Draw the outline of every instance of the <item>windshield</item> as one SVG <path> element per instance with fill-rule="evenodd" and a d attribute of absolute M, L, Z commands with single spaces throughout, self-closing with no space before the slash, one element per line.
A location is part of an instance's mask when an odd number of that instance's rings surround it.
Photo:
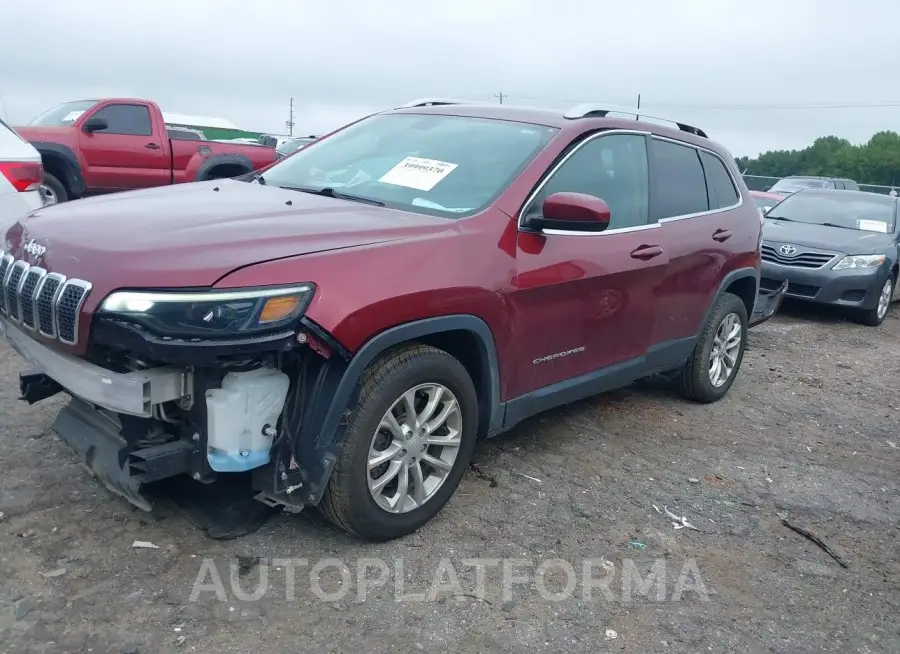
<path fill-rule="evenodd" d="M 91 100 L 87 101 L 77 101 L 62 104 L 47 111 L 36 118 L 31 123 L 31 125 L 38 126 L 65 126 L 70 125 L 76 121 L 82 114 L 96 104 L 96 101 Z"/>
<path fill-rule="evenodd" d="M 266 171 L 264 177 L 267 185 L 310 190 L 333 189 L 340 193 L 378 202 L 393 208 L 446 217 L 457 217 L 478 213 L 498 197 L 556 132 L 555 128 L 498 120 L 452 116 L 412 114 L 382 114 L 371 116 L 324 139 L 316 141 Z"/>
<path fill-rule="evenodd" d="M 790 178 L 780 180 L 767 191 L 774 193 L 782 192 L 794 192 L 800 189 L 807 188 L 833 188 L 833 184 L 827 180 L 802 178 Z"/>
<path fill-rule="evenodd" d="M 895 223 L 896 199 L 872 194 L 871 197 L 855 193 L 841 192 L 828 193 L 812 191 L 804 191 L 790 196 L 782 201 L 766 217 L 770 219 L 783 218 L 790 221 L 812 224 L 836 226 L 848 229 L 886 233 L 893 232 Z"/>
<path fill-rule="evenodd" d="M 290 140 L 284 143 L 277 148 L 278 152 L 285 155 L 292 153 L 304 145 L 312 141 L 314 139 L 306 138 L 298 138 L 296 139 Z"/>

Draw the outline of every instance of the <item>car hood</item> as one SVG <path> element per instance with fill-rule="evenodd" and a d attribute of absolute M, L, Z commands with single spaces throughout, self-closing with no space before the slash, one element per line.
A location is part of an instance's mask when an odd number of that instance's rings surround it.
<path fill-rule="evenodd" d="M 15 256 L 54 272 L 90 281 L 99 292 L 118 288 L 211 286 L 234 269 L 275 259 L 386 242 L 447 230 L 454 221 L 250 183 L 227 180 L 214 180 L 82 199 L 41 209 L 24 218 L 6 233 L 6 249 Z M 24 248 L 33 240 L 36 247 Z"/>
<path fill-rule="evenodd" d="M 776 243 L 800 245 L 847 254 L 869 254 L 882 252 L 892 243 L 892 235 L 869 231 L 856 230 L 801 223 L 793 223 L 770 218 L 766 220 L 763 232 L 764 241 Z"/>
<path fill-rule="evenodd" d="M 70 137 L 75 134 L 75 129 L 71 126 L 20 126 L 12 128 L 24 139 L 31 142 L 60 142 L 65 141 Z"/>

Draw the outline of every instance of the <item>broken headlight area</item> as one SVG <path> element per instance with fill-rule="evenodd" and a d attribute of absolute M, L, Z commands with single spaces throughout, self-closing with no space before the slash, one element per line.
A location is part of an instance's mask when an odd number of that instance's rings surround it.
<path fill-rule="evenodd" d="M 277 330 L 293 323 L 304 314 L 316 292 L 313 284 L 301 284 L 285 287 L 197 291 L 115 291 L 102 302 L 97 317 L 119 320 L 137 325 L 155 334 L 172 338 L 191 338 L 210 339 L 246 336 Z"/>

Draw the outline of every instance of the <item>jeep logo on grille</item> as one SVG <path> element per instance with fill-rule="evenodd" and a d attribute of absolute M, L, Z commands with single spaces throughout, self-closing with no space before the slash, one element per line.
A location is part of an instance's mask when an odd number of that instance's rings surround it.
<path fill-rule="evenodd" d="M 24 252 L 28 254 L 37 259 L 41 258 L 45 253 L 47 248 L 44 246 L 39 244 L 33 239 L 29 240 L 23 248 Z"/>

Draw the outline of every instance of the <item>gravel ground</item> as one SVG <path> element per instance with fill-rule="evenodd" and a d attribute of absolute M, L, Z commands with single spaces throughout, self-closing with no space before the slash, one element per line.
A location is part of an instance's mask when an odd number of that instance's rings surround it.
<path fill-rule="evenodd" d="M 897 431 L 897 374 L 900 370 L 900 308 L 877 330 L 790 306 L 772 321 L 754 330 L 740 376 L 726 400 L 704 407 L 682 401 L 662 382 L 650 381 L 548 413 L 477 449 L 473 467 L 444 511 L 421 531 L 403 540 L 377 545 L 359 543 L 332 528 L 314 512 L 277 516 L 257 533 L 235 541 L 212 541 L 176 515 L 151 517 L 118 500 L 91 479 L 49 429 L 58 401 L 30 407 L 16 399 L 17 357 L 0 345 L 0 468 L 0 648 L 4 652 L 191 652 L 420 651 L 447 652 L 574 651 L 597 652 L 900 652 L 900 435 Z M 817 545 L 781 524 L 784 517 L 819 536 L 849 566 L 844 568 Z M 698 529 L 677 529 L 657 505 L 685 518 Z M 134 540 L 153 542 L 158 548 L 133 548 Z"/>

